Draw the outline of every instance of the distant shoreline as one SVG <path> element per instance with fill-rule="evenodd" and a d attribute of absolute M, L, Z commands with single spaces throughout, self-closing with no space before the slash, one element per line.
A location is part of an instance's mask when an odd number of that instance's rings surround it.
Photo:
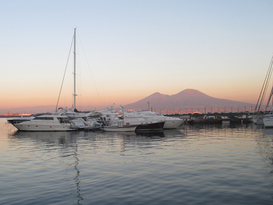
<path fill-rule="evenodd" d="M 28 117 L 34 115 L 32 114 L 3 114 L 5 115 L 0 115 L 0 118 L 4 118 L 19 117 Z"/>

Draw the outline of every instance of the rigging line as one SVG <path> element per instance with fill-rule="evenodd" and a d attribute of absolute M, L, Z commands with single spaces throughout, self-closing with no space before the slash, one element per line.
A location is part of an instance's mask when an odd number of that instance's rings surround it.
<path fill-rule="evenodd" d="M 82 101 L 83 103 L 83 97 L 82 99 L 83 94 L 85 91 L 84 87 L 82 81 L 83 83 L 82 76 L 82 67 L 81 62 L 80 53 L 76 53 L 78 61 L 77 59 L 77 74 L 76 74 L 78 81 L 77 79 L 77 84 L 76 84 L 78 89 L 77 90 L 77 98 L 79 103 L 78 103 L 77 107 L 81 110 L 83 106 Z"/>
<path fill-rule="evenodd" d="M 261 105 L 264 99 L 266 92 L 267 92 L 268 84 L 270 80 L 272 73 L 273 58 L 273 57 L 272 57 L 269 67 L 270 68 L 269 71 L 268 76 L 266 80 L 265 86 L 262 96 L 260 104 L 258 108 L 259 111 L 261 106 Z"/>
<path fill-rule="evenodd" d="M 264 91 L 265 87 L 266 80 L 268 77 L 270 69 L 270 66 L 269 66 L 266 74 L 265 79 L 263 83 L 261 91 L 259 95 L 258 100 L 255 107 L 254 113 L 256 113 L 256 110 L 258 112 L 259 111 L 258 108 L 262 102 L 261 101 L 262 95 Z"/>
<path fill-rule="evenodd" d="M 89 71 L 91 74 L 91 75 L 95 89 L 99 99 L 100 104 L 103 104 L 101 102 L 101 98 L 98 91 L 94 78 L 92 74 L 92 72 L 90 68 L 89 61 L 88 63 L 87 56 L 86 55 L 82 44 L 80 38 L 78 38 L 80 42 L 84 55 L 89 69 Z"/>
<path fill-rule="evenodd" d="M 73 43 L 74 39 L 74 37 L 73 35 L 72 40 L 68 56 L 65 69 L 61 85 L 61 88 L 60 89 L 58 98 L 55 110 L 56 113 L 57 111 L 58 105 L 62 89 L 63 85 L 66 72 L 70 56 Z"/>
<path fill-rule="evenodd" d="M 269 104 L 271 100 L 273 93 L 273 87 L 272 87 L 268 101 L 264 112 L 264 116 L 266 113 L 266 111 L 269 106 Z"/>
<path fill-rule="evenodd" d="M 272 70 L 272 66 L 273 56 L 271 59 L 270 65 L 269 65 L 267 73 L 264 81 L 262 87 L 260 94 L 258 98 L 257 104 L 256 104 L 254 112 L 255 113 L 260 111 L 260 109 L 264 96 L 265 90 L 267 90 L 267 86 L 268 80 L 270 77 Z"/>
<path fill-rule="evenodd" d="M 270 71 L 270 66 L 269 66 L 266 74 L 265 79 L 263 83 L 261 91 L 259 95 L 257 103 L 255 109 L 255 113 L 257 111 L 258 112 L 259 111 L 258 108 L 262 102 L 262 95 L 264 91 L 266 84 L 266 82 L 268 78 Z M 272 58 L 270 63 L 271 65 L 272 60 Z"/>
<path fill-rule="evenodd" d="M 269 96 L 269 97 L 268 101 L 266 105 L 266 107 L 264 113 L 265 114 L 271 100 L 273 93 L 273 85 Z M 272 65 L 273 63 L 272 61 L 271 68 L 272 70 Z"/>

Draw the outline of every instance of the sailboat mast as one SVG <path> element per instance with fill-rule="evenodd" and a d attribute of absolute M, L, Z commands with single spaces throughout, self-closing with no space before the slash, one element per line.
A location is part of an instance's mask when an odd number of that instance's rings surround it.
<path fill-rule="evenodd" d="M 74 97 L 74 109 L 76 109 L 76 95 L 77 97 L 76 90 L 76 28 L 74 28 L 74 95 L 73 93 Z"/>

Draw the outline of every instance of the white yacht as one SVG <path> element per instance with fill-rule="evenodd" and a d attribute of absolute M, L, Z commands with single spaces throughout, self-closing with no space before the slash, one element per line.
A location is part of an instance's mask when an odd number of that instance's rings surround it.
<path fill-rule="evenodd" d="M 123 121 L 118 122 L 117 124 L 113 124 L 108 126 L 103 126 L 103 130 L 105 131 L 116 132 L 134 132 L 136 130 L 137 126 L 135 125 L 128 125 L 130 124 L 125 125 Z"/>
<path fill-rule="evenodd" d="M 124 113 L 125 118 L 141 118 L 145 120 L 154 121 L 163 121 L 165 122 L 163 128 L 164 129 L 175 129 L 182 125 L 183 121 L 182 119 L 174 117 L 168 117 L 161 115 L 161 114 L 149 111 L 134 111 L 130 112 L 126 111 Z"/>
<path fill-rule="evenodd" d="M 69 131 L 76 130 L 78 129 L 69 118 L 69 117 L 65 115 L 53 114 L 52 114 L 48 113 L 50 114 L 40 115 L 36 116 L 29 120 L 11 119 L 7 121 L 10 123 L 19 130 L 24 131 Z"/>
<path fill-rule="evenodd" d="M 137 117 L 133 115 L 126 115 L 126 112 L 121 111 L 122 115 L 114 110 L 112 106 L 110 106 L 110 109 L 108 106 L 106 110 L 98 111 L 102 114 L 101 118 L 104 125 L 104 127 L 109 126 L 116 126 L 121 125 L 122 122 L 124 126 L 136 126 L 135 132 L 147 131 L 162 131 L 165 122 L 162 120 L 150 119 L 142 117 Z"/>
<path fill-rule="evenodd" d="M 102 124 L 97 121 L 100 119 L 101 114 L 92 110 L 93 111 L 80 112 L 76 110 L 74 112 L 72 109 L 68 108 L 59 108 L 63 114 L 67 115 L 70 119 L 74 125 L 78 127 L 78 129 L 91 130 L 99 130 L 102 126 Z"/>

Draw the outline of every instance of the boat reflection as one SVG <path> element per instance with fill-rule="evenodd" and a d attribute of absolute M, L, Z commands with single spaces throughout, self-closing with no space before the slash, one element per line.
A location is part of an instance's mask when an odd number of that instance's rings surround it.
<path fill-rule="evenodd" d="M 71 194 L 74 198 L 76 204 L 82 204 L 85 197 L 82 194 L 82 187 L 81 178 L 84 176 L 83 169 L 79 168 L 87 164 L 86 156 L 91 156 L 98 157 L 98 159 L 105 154 L 109 154 L 127 156 L 131 157 L 140 155 L 144 157 L 147 157 L 154 154 L 155 150 L 159 152 L 168 140 L 168 146 L 178 146 L 176 138 L 187 138 L 184 132 L 184 129 L 174 129 L 172 130 L 165 130 L 161 132 L 144 132 L 140 133 L 130 132 L 86 132 L 82 131 L 68 132 L 26 132 L 18 131 L 9 135 L 10 143 L 14 143 L 14 147 L 21 147 L 22 144 L 34 153 L 34 152 L 38 153 L 40 151 L 41 160 L 45 160 L 46 163 L 51 160 L 55 160 L 59 161 L 61 169 L 64 170 L 67 182 L 68 183 L 72 184 Z M 41 157 L 45 153 L 47 157 Z M 185 141 L 180 143 L 186 143 Z"/>
<path fill-rule="evenodd" d="M 264 136 L 269 135 L 269 136 L 273 136 L 273 128 L 266 128 L 268 129 L 263 129 L 263 132 Z"/>
<path fill-rule="evenodd" d="M 11 139 L 13 143 L 17 143 L 32 144 L 34 143 L 35 147 L 52 153 L 55 159 L 56 158 L 55 154 L 58 154 L 57 158 L 62 158 L 62 160 L 59 160 L 61 164 L 60 168 L 64 166 L 65 176 L 69 176 L 68 171 L 69 167 L 73 167 L 75 171 L 73 175 L 70 179 L 67 179 L 67 181 L 74 181 L 75 186 L 75 194 L 71 193 L 75 198 L 79 205 L 83 199 L 80 192 L 81 191 L 80 180 L 80 171 L 77 166 L 80 164 L 80 160 L 78 156 L 78 141 L 77 143 L 78 138 L 84 136 L 84 132 L 27 132 L 17 131 L 10 135 L 9 134 L 9 139 Z M 68 162 L 65 163 L 66 159 Z"/>

